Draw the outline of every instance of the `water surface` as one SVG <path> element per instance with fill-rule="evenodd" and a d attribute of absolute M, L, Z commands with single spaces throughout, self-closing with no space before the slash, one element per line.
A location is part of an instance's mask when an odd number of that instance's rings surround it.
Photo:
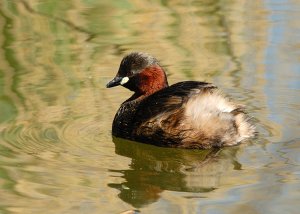
<path fill-rule="evenodd" d="M 143 213 L 298 213 L 300 194 L 300 115 L 300 2 L 291 0 L 239 1 L 226 0 L 176 1 L 108 1 L 84 0 L 71 1 L 47 0 L 1 0 L 0 8 L 0 213 L 118 213 L 128 210 L 138 210 Z M 167 71 L 170 83 L 186 80 L 211 81 L 240 103 L 245 105 L 257 125 L 259 136 L 247 143 L 236 147 L 206 151 L 160 148 L 112 138 L 111 125 L 114 115 L 120 104 L 132 93 L 122 88 L 105 89 L 105 84 L 115 75 L 122 57 L 132 51 L 144 51 L 156 56 Z"/>

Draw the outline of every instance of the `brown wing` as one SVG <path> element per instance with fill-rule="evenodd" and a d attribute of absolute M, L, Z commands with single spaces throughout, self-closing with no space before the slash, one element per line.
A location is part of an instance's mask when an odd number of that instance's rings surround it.
<path fill-rule="evenodd" d="M 187 102 L 194 93 L 204 93 L 216 89 L 216 86 L 205 82 L 188 81 L 184 82 L 180 82 L 151 95 L 142 101 L 138 107 L 135 115 L 133 119 L 135 130 L 133 130 L 133 136 L 136 141 L 140 141 L 151 144 L 162 146 L 168 146 L 175 147 L 182 142 L 184 135 L 180 134 L 188 130 L 182 130 L 187 127 L 181 127 L 181 122 L 184 116 L 184 107 Z"/>

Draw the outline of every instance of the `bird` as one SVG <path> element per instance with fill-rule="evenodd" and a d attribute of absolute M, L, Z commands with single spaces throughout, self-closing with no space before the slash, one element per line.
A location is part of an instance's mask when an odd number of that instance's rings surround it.
<path fill-rule="evenodd" d="M 105 87 L 109 88 L 117 86 L 122 86 L 134 92 L 133 95 L 123 102 L 115 115 L 112 125 L 112 135 L 118 138 L 122 138 L 142 143 L 150 144 L 163 147 L 170 147 L 192 149 L 205 149 L 218 148 L 237 145 L 254 136 L 255 136 L 255 125 L 252 124 L 251 118 L 246 112 L 243 106 L 235 103 L 225 95 L 212 83 L 196 81 L 182 81 L 169 86 L 165 70 L 156 58 L 147 53 L 141 52 L 132 52 L 125 56 L 121 61 L 117 74 Z"/>

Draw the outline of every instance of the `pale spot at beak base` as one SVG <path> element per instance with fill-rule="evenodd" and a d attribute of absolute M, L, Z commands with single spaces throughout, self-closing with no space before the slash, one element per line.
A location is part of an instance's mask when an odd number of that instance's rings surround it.
<path fill-rule="evenodd" d="M 127 77 L 123 77 L 120 83 L 120 85 L 122 85 L 126 84 L 129 80 L 129 78 Z"/>

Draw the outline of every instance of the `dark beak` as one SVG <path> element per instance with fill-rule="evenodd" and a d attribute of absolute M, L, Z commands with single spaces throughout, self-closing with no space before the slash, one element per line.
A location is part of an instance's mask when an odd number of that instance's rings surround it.
<path fill-rule="evenodd" d="M 115 78 L 108 83 L 107 82 L 106 88 L 109 88 L 114 87 L 120 85 L 120 83 L 122 79 L 122 77 L 115 77 Z"/>

